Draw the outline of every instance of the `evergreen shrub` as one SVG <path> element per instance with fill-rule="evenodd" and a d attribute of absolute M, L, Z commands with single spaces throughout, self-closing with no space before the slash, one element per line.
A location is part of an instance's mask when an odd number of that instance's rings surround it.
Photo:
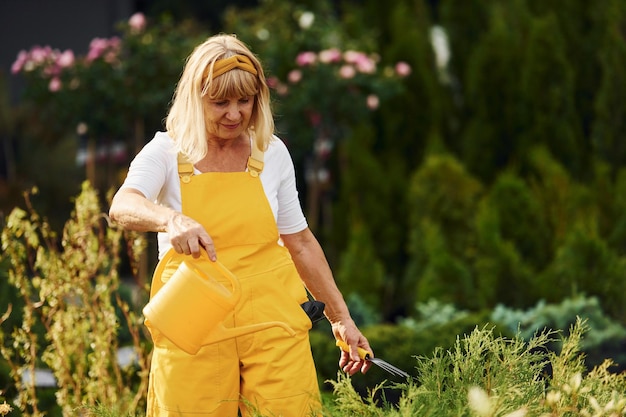
<path fill-rule="evenodd" d="M 469 334 L 459 338 L 449 350 L 438 349 L 429 357 L 416 357 L 416 377 L 401 384 L 380 383 L 373 386 L 363 395 L 355 391 L 355 379 L 340 374 L 333 384 L 335 396 L 334 403 L 325 410 L 327 416 L 413 416 L 451 417 L 468 416 L 480 417 L 567 416 L 621 416 L 626 414 L 626 398 L 624 394 L 626 375 L 609 374 L 610 361 L 605 362 L 590 372 L 585 373 L 579 346 L 586 328 L 583 320 L 577 320 L 566 338 L 556 332 L 541 333 L 526 341 L 518 337 L 509 338 L 497 336 L 490 327 L 477 328 Z M 389 385 L 400 393 L 397 402 L 391 403 L 381 393 Z M 562 341 L 559 352 L 550 352 L 545 346 L 558 338 Z"/>
<path fill-rule="evenodd" d="M 416 301 L 426 301 L 431 298 L 438 298 L 464 308 L 481 308 L 482 296 L 477 286 L 471 266 L 476 255 L 476 233 L 473 219 L 479 206 L 480 199 L 484 191 L 482 184 L 468 173 L 460 162 L 451 155 L 430 155 L 423 164 L 411 177 L 407 198 L 409 217 L 409 260 L 407 264 L 407 282 L 413 283 Z"/>
<path fill-rule="evenodd" d="M 446 350 L 452 347 L 458 338 L 469 334 L 477 327 L 487 326 L 490 319 L 490 312 L 473 313 L 455 310 L 453 306 L 431 300 L 428 304 L 419 305 L 421 315 L 417 320 L 405 319 L 396 324 L 383 323 L 366 326 L 361 328 L 376 356 L 381 358 L 412 375 L 416 373 L 415 356 L 429 356 L 438 349 Z M 335 341 L 330 331 L 319 329 L 311 332 L 311 344 L 320 382 L 332 380 L 336 377 L 338 369 L 339 350 L 335 346 Z M 394 382 L 403 382 L 374 365 L 365 375 L 356 375 L 352 377 L 352 383 L 357 391 L 365 395 L 369 389 L 386 380 Z M 387 387 L 378 394 L 386 396 L 389 401 L 398 400 L 398 391 Z M 515 332 L 510 332 L 506 327 L 493 325 L 494 332 L 502 336 L 512 336 Z M 329 384 L 323 384 L 323 389 L 329 389 Z M 437 315 L 435 310 L 441 310 L 442 314 Z"/>
<path fill-rule="evenodd" d="M 626 327 L 605 314 L 597 297 L 586 297 L 581 295 L 573 298 L 567 298 L 556 304 L 549 304 L 542 300 L 533 307 L 525 310 L 511 308 L 501 304 L 494 309 L 491 314 L 491 319 L 501 324 L 511 332 L 515 332 L 525 340 L 529 340 L 539 332 L 547 330 L 553 330 L 566 332 L 576 322 L 579 317 L 585 320 L 588 330 L 580 345 L 581 349 L 585 354 L 585 364 L 588 369 L 598 366 L 607 358 L 612 359 L 617 365 L 610 371 L 619 372 L 626 370 Z M 558 350 L 560 346 L 552 346 L 552 350 Z"/>

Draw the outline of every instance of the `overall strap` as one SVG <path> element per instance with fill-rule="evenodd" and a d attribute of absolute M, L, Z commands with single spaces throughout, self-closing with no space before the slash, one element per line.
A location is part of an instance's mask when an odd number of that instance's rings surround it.
<path fill-rule="evenodd" d="M 185 155 L 179 152 L 178 155 L 178 171 L 180 179 L 183 183 L 189 183 L 194 172 L 193 164 L 189 161 Z"/>
<path fill-rule="evenodd" d="M 257 178 L 264 168 L 264 152 L 258 149 L 254 142 L 251 146 L 251 154 L 248 159 L 247 165 L 250 175 Z M 194 172 L 193 164 L 188 160 L 186 156 L 181 153 L 178 153 L 177 162 L 178 160 L 178 173 L 180 178 L 183 183 L 189 183 Z"/>
<path fill-rule="evenodd" d="M 248 160 L 248 164 L 247 164 L 249 172 L 252 177 L 258 177 L 262 171 L 264 167 L 264 152 L 258 149 L 258 148 L 254 142 L 251 145 L 251 154 Z"/>

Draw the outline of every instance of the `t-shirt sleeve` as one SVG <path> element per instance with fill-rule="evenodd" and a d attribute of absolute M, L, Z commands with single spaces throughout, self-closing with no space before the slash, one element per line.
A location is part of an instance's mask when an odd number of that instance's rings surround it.
<path fill-rule="evenodd" d="M 166 136 L 157 134 L 151 141 L 147 143 L 131 162 L 127 176 L 121 188 L 130 188 L 135 189 L 142 193 L 148 200 L 157 202 L 159 196 L 166 183 L 169 170 L 171 170 L 173 146 L 171 140 Z"/>
<path fill-rule="evenodd" d="M 301 206 L 297 188 L 294 164 L 287 148 L 283 142 L 278 139 L 280 171 L 280 183 L 278 191 L 278 202 L 277 225 L 280 234 L 291 234 L 299 232 L 305 229 L 308 225 Z"/>

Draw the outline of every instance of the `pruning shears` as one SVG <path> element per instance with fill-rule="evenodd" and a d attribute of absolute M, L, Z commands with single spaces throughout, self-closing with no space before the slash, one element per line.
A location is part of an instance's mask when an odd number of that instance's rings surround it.
<path fill-rule="evenodd" d="M 358 352 L 360 358 L 371 362 L 386 371 L 395 376 L 401 376 L 408 379 L 412 377 L 408 373 L 400 369 L 381 359 L 372 356 L 371 352 L 359 347 Z M 337 340 L 336 344 L 341 350 L 345 352 L 349 352 L 349 346 L 345 342 L 341 340 Z"/>

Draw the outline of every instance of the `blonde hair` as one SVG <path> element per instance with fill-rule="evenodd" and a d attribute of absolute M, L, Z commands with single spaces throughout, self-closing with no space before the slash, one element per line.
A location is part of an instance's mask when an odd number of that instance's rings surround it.
<path fill-rule="evenodd" d="M 187 59 L 182 75 L 177 85 L 166 121 L 166 130 L 176 143 L 179 152 L 182 152 L 193 164 L 206 156 L 207 150 L 207 128 L 204 115 L 204 96 L 211 100 L 225 98 L 254 96 L 254 105 L 248 132 L 259 149 L 264 151 L 272 139 L 274 131 L 274 122 L 270 104 L 270 95 L 262 67 L 260 62 L 247 46 L 233 35 L 220 34 L 210 37 L 203 43 L 197 46 Z M 213 68 L 217 60 L 228 58 L 235 55 L 242 55 L 249 58 L 257 73 L 256 75 L 243 69 L 235 68 L 213 79 Z"/>

